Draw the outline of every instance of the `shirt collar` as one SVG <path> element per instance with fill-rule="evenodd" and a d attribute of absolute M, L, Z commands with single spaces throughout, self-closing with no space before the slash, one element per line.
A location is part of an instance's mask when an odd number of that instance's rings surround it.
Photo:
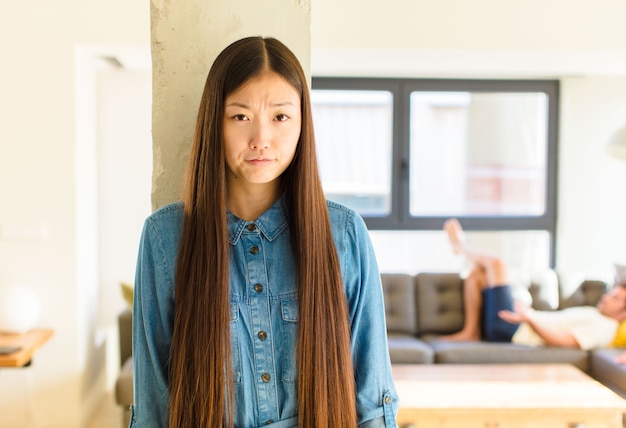
<path fill-rule="evenodd" d="M 246 227 L 253 223 L 269 241 L 273 240 L 287 227 L 288 223 L 284 203 L 284 196 L 276 201 L 270 208 L 253 221 L 242 220 L 229 211 L 227 211 L 227 221 L 228 235 L 230 244 L 235 245 Z"/>

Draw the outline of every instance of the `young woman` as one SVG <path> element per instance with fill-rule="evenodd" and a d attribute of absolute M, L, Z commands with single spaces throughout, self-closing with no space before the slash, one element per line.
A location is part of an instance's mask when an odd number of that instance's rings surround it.
<path fill-rule="evenodd" d="M 355 428 L 394 427 L 398 402 L 390 370 L 380 275 L 365 225 L 356 212 L 324 199 L 318 172 L 309 93 L 302 68 L 293 53 L 275 38 L 249 37 L 231 44 L 218 56 L 209 73 L 201 100 L 189 162 L 184 202 L 163 207 L 146 220 L 140 246 L 135 291 L 133 337 L 134 379 L 134 402 L 131 427 L 152 428 L 247 427 Z"/>

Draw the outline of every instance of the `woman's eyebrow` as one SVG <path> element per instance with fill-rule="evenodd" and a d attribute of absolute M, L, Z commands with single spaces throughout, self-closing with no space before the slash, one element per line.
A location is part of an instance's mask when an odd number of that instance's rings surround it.
<path fill-rule="evenodd" d="M 290 106 L 297 107 L 297 104 L 291 101 L 284 100 L 286 101 L 278 101 L 274 103 L 270 104 L 270 106 L 275 107 Z M 234 107 L 249 108 L 251 107 L 247 104 L 243 102 L 237 101 L 233 101 L 224 105 L 226 106 L 224 107 Z"/>
<path fill-rule="evenodd" d="M 297 104 L 291 101 L 281 101 L 275 103 L 271 105 L 274 106 L 278 106 L 278 107 L 287 105 L 292 106 L 297 106 Z"/>

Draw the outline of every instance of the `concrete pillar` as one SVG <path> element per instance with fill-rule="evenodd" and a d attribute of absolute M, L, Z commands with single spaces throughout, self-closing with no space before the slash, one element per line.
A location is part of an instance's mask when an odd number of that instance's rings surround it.
<path fill-rule="evenodd" d="M 151 19 L 153 83 L 153 172 L 152 205 L 154 209 L 180 199 L 182 178 L 186 165 L 198 107 L 205 80 L 213 60 L 222 49 L 232 42 L 243 37 L 260 35 L 275 37 L 287 45 L 298 57 L 306 73 L 310 74 L 311 0 L 151 0 Z"/>

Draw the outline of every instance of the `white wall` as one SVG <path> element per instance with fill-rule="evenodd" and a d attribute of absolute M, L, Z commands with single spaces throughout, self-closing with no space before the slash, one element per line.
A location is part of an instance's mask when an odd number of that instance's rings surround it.
<path fill-rule="evenodd" d="M 113 390 L 114 382 L 119 372 L 119 337 L 117 315 L 128 306 L 120 291 L 122 281 L 133 285 L 139 241 L 144 220 L 151 212 L 152 150 L 151 125 L 151 73 L 148 60 L 140 67 L 99 67 L 96 76 L 96 103 L 92 106 L 96 109 L 97 205 L 97 263 L 96 300 L 93 339 L 96 343 L 103 338 L 107 340 L 105 348 L 92 356 L 93 363 L 84 375 L 97 378 L 99 369 L 106 372 L 105 383 L 107 390 Z M 145 52 L 149 58 L 149 46 L 144 46 Z M 125 60 L 123 53 L 119 58 Z"/>
<path fill-rule="evenodd" d="M 383 3 L 375 0 L 346 0 L 339 2 L 331 0 L 318 0 L 312 3 L 312 49 L 408 49 L 421 48 L 431 50 L 495 50 L 520 52 L 530 50 L 536 50 L 549 52 L 557 50 L 608 51 L 625 49 L 623 18 L 626 7 L 621 0 L 554 0 L 547 2 L 540 0 L 530 0 L 523 2 L 511 0 L 479 0 L 470 2 L 463 0 L 450 0 L 435 2 L 427 0 L 390 0 Z"/>
<path fill-rule="evenodd" d="M 317 75 L 438 77 L 465 77 L 558 78 L 562 80 L 559 149 L 559 191 L 557 229 L 557 268 L 564 271 L 581 271 L 606 274 L 613 262 L 625 262 L 626 256 L 626 204 L 622 196 L 626 173 L 626 163 L 607 157 L 604 147 L 611 133 L 626 123 L 626 30 L 622 17 L 626 16 L 626 3 L 617 0 L 581 1 L 558 0 L 547 2 L 539 0 L 520 2 L 496 0 L 466 1 L 461 0 L 434 2 L 422 0 L 393 0 L 385 2 L 350 0 L 341 1 L 321 0 L 314 2 L 312 12 L 312 74 Z M 382 269 L 395 268 L 396 262 L 382 239 L 374 242 Z"/>
<path fill-rule="evenodd" d="M 84 148 L 79 148 L 78 136 L 86 137 L 75 123 L 79 112 L 76 106 L 76 65 L 78 48 L 93 45 L 149 44 L 149 2 L 67 0 L 61 3 L 42 0 L 26 0 L 21 2 L 2 2 L 5 19 L 0 27 L 0 51 L 2 55 L 2 78 L 0 84 L 0 228 L 19 228 L 46 233 L 28 233 L 17 239 L 0 238 L 0 286 L 15 283 L 30 284 L 43 304 L 40 326 L 55 329 L 55 335 L 36 356 L 32 368 L 20 370 L 0 370 L 0 427 L 48 427 L 71 428 L 81 426 L 99 392 L 95 377 L 101 376 L 95 369 L 99 364 L 94 334 L 96 322 L 89 312 L 98 307 L 96 273 L 92 271 L 85 274 L 79 268 L 90 265 L 94 254 L 86 255 L 87 265 L 79 264 L 79 237 L 78 228 L 84 226 L 93 229 L 93 218 L 79 222 L 77 211 L 84 201 L 78 201 L 78 188 L 94 182 L 79 183 L 75 161 Z"/>
<path fill-rule="evenodd" d="M 125 306 L 120 289 L 120 282 L 133 283 L 139 241 L 144 219 L 151 213 L 152 142 L 151 137 L 151 69 L 106 68 L 98 72 L 97 81 L 98 188 L 98 229 L 99 325 L 104 327 L 116 325 L 118 312 Z"/>
<path fill-rule="evenodd" d="M 591 271 L 609 268 L 613 262 L 626 263 L 626 203 L 625 193 L 626 175 L 626 162 L 610 157 L 606 152 L 606 145 L 612 133 L 626 124 L 626 76 L 614 77 L 573 77 L 562 80 L 561 144 L 560 151 L 558 232 L 557 263 L 564 271 L 578 269 Z"/>

